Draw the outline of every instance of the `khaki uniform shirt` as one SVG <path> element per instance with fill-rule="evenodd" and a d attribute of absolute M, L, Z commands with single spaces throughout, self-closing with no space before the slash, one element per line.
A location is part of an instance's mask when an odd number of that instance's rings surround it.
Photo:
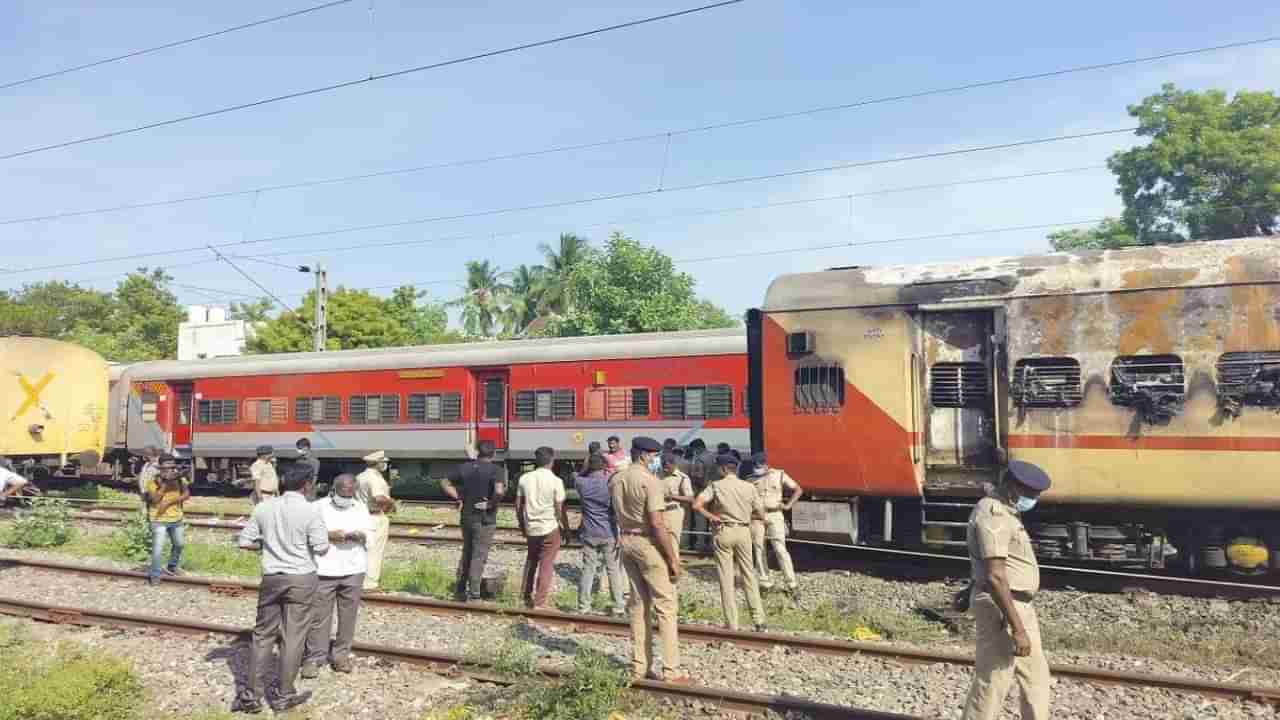
<path fill-rule="evenodd" d="M 698 496 L 710 511 L 720 516 L 726 524 L 748 525 L 752 518 L 753 510 L 763 515 L 763 503 L 755 486 L 741 479 L 735 474 L 729 473 L 725 477 L 710 484 Z"/>
<path fill-rule="evenodd" d="M 1035 594 L 1039 589 L 1040 581 L 1038 565 L 1030 538 L 1016 510 L 1001 496 L 989 496 L 980 500 L 970 516 L 968 530 L 968 546 L 972 567 L 972 577 L 976 588 L 983 593 L 990 590 L 985 584 L 986 574 L 986 560 L 993 558 L 1005 558 L 1007 577 L 1010 590 Z"/>
<path fill-rule="evenodd" d="M 258 459 L 251 465 L 250 472 L 254 488 L 259 493 L 279 494 L 279 482 L 275 467 L 269 460 L 265 461 Z"/>
<path fill-rule="evenodd" d="M 623 534 L 637 534 L 646 533 L 648 529 L 647 513 L 664 511 L 666 505 L 665 498 L 664 483 L 645 468 L 633 463 L 625 469 L 614 474 L 609 481 L 610 494 L 619 530 Z"/>
<path fill-rule="evenodd" d="M 782 470 L 777 468 L 771 468 L 767 474 L 757 479 L 755 484 L 760 495 L 767 513 L 782 510 L 784 488 L 794 492 L 799 485 Z"/>
<path fill-rule="evenodd" d="M 692 483 L 690 477 L 679 469 L 675 469 L 671 474 L 662 478 L 664 485 L 664 497 L 669 498 L 675 496 L 693 497 Z M 668 500 L 665 505 L 670 509 L 675 509 L 682 507 L 674 500 Z"/>
<path fill-rule="evenodd" d="M 385 497 L 390 498 L 390 487 L 380 472 L 375 468 L 367 468 L 356 477 L 355 498 L 360 502 L 364 503 L 371 513 L 376 514 L 380 512 L 373 501 L 375 497 Z"/>

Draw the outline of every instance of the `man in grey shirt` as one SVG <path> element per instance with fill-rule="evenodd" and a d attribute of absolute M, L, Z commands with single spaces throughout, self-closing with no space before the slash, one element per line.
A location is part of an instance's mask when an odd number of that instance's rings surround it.
<path fill-rule="evenodd" d="M 239 546 L 246 550 L 262 550 L 262 575 L 255 624 L 245 686 L 233 705 L 233 712 L 258 713 L 262 708 L 263 687 L 262 674 L 278 639 L 281 644 L 278 678 L 278 695 L 270 700 L 271 708 L 279 714 L 308 701 L 312 692 L 296 692 L 295 682 L 301 663 L 309 627 L 311 603 L 318 581 L 314 556 L 327 554 L 330 547 L 321 512 L 306 500 L 305 493 L 311 483 L 311 468 L 295 464 L 288 468 L 280 484 L 282 495 L 266 499 L 257 505 L 239 537 Z"/>

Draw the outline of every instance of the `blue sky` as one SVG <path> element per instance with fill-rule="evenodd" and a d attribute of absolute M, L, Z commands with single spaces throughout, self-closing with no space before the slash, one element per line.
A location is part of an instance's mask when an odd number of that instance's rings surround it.
<path fill-rule="evenodd" d="M 750 0 L 725 9 L 0 163 L 0 220 L 467 159 L 673 130 L 1007 76 L 1259 38 L 1280 29 L 1280 4 L 1135 3 L 791 3 Z M 1125 107 L 1169 82 L 1192 88 L 1275 89 L 1280 72 L 1280 43 L 681 136 L 650 141 L 338 184 L 47 222 L 0 225 L 0 267 L 15 268 L 578 199 L 671 186 L 1128 126 Z M 232 253 L 279 253 L 281 263 L 326 261 L 332 283 L 362 288 L 416 282 L 440 300 L 457 295 L 464 260 L 488 258 L 504 268 L 538 261 L 536 245 L 569 230 L 601 242 L 613 228 L 661 248 L 677 259 L 1084 220 L 1118 212 L 1112 177 L 1105 169 L 1019 180 L 699 216 L 695 213 L 899 187 L 1097 165 L 1136 138 L 1121 134 L 1018 149 L 793 177 L 549 209 L 255 244 Z M 420 3 L 374 0 L 357 2 L 128 61 L 0 91 L 0 154 L 189 113 L 690 7 L 697 3 Z M 0 83 L 305 7 L 308 0 L 164 4 L 20 0 L 0 5 Z M 775 275 L 840 265 L 909 263 L 1046 250 L 1043 229 L 686 264 L 701 293 L 735 313 L 758 304 Z M 227 265 L 206 263 L 172 269 L 176 282 L 229 292 L 212 295 L 179 288 L 182 302 L 216 304 L 260 293 Z M 0 288 L 45 279 L 75 280 L 106 290 L 138 260 L 43 272 L 0 273 Z M 310 277 L 255 262 L 239 264 L 291 304 L 310 286 Z M 152 260 L 151 265 L 191 263 L 211 257 L 202 251 Z M 333 249 L 360 243 L 419 243 L 353 252 Z"/>

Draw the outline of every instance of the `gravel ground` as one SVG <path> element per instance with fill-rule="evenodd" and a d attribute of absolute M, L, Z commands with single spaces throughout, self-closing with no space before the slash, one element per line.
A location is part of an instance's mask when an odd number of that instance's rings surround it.
<path fill-rule="evenodd" d="M 945 665 L 908 665 L 867 657 L 832 658 L 793 653 L 779 647 L 769 651 L 752 651 L 730 646 L 685 643 L 684 666 L 697 682 L 754 692 L 798 695 L 816 700 L 931 717 L 956 717 L 970 677 L 967 669 Z M 625 663 L 628 643 L 618 638 L 570 634 L 525 623 L 476 618 L 445 620 L 412 610 L 370 606 L 363 607 L 358 635 L 362 640 L 466 654 L 510 639 L 531 644 L 543 660 L 565 662 L 584 644 L 604 650 Z M 242 626 L 252 624 L 255 599 L 218 597 L 171 585 L 142 591 L 140 583 L 76 576 L 17 567 L 0 571 L 8 594 L 34 599 L 65 598 L 67 602 L 100 608 L 168 614 Z M 1054 680 L 1054 718 L 1228 718 L 1277 717 L 1274 709 L 1261 705 L 1212 700 L 1155 689 L 1101 688 L 1066 680 Z M 143 672 L 164 674 L 166 662 L 173 665 L 172 678 L 190 677 L 187 664 L 207 663 L 208 648 L 165 643 L 176 650 L 153 661 L 161 664 Z M 221 670 L 203 675 L 218 675 L 210 696 L 230 697 L 232 672 L 223 665 Z M 1196 669 L 1174 664 L 1148 662 L 1137 670 L 1193 674 Z M 412 680 L 405 679 L 405 694 L 391 690 L 401 707 L 417 699 Z M 1135 669 L 1133 659 L 1113 658 L 1113 666 Z M 515 563 L 515 553 L 498 552 L 500 565 Z M 393 554 L 423 552 L 421 548 L 402 544 Z M 693 593 L 704 580 L 694 578 L 681 585 Z M 318 685 L 323 686 L 331 676 L 326 672 Z M 193 599 L 199 599 L 199 612 L 193 610 Z"/>
<path fill-rule="evenodd" d="M 146 688 L 148 717 L 172 713 L 174 717 L 185 717 L 189 712 L 229 708 L 248 661 L 248 646 L 216 636 L 191 636 L 142 631 L 26 623 L 31 638 L 36 641 L 74 641 L 89 648 L 129 660 Z M 298 688 L 314 692 L 312 701 L 287 715 L 292 720 L 346 717 L 394 720 L 420 720 L 428 708 L 448 704 L 476 687 L 466 679 L 442 677 L 421 668 L 369 658 L 357 658 L 355 672 L 349 675 L 326 673 L 317 680 L 298 680 Z"/>

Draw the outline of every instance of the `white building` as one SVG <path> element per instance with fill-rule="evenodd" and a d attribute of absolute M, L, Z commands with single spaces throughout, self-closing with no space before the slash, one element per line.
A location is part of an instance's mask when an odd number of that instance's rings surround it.
<path fill-rule="evenodd" d="M 187 321 L 179 325 L 177 360 L 183 361 L 242 355 L 253 329 L 244 320 L 228 320 L 224 308 L 217 307 L 189 306 L 187 310 Z"/>

